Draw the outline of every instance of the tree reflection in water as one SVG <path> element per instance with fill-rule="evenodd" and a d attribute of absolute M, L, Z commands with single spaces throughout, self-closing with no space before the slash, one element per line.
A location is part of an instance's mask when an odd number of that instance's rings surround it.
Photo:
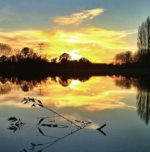
<path fill-rule="evenodd" d="M 38 87 L 36 86 L 39 85 L 41 82 L 42 80 L 43 83 L 46 82 L 46 79 L 41 80 L 37 79 L 38 80 L 31 80 L 33 79 L 29 80 L 24 80 L 17 78 L 12 78 L 14 77 L 10 78 L 6 78 L 0 77 L 0 94 L 6 94 L 10 92 L 16 88 L 20 88 L 23 92 L 27 92 L 33 90 L 34 87 Z"/>
<path fill-rule="evenodd" d="M 132 86 L 137 88 L 137 97 L 136 95 L 137 101 L 137 112 L 141 119 L 144 120 L 147 125 L 149 124 L 150 118 L 150 78 L 149 76 L 145 76 L 144 78 L 144 76 L 136 78 L 130 77 L 125 77 L 119 76 L 121 77 L 117 77 L 115 80 L 116 85 L 117 85 L 124 88 L 130 89 Z"/>
<path fill-rule="evenodd" d="M 146 124 L 148 124 L 150 120 L 150 87 L 149 74 L 148 76 L 134 77 L 127 76 L 123 76 L 115 77 L 115 81 L 116 85 L 121 87 L 129 89 L 132 87 L 138 88 L 137 89 L 137 112 L 141 119 L 145 121 Z M 0 77 L 0 94 L 6 94 L 10 92 L 14 89 L 13 86 L 17 86 L 17 88 L 21 88 L 22 91 L 27 92 L 32 90 L 39 85 L 46 84 L 50 82 L 48 81 L 46 81 L 50 79 L 51 82 L 55 82 L 59 84 L 64 87 L 66 87 L 70 85 L 73 79 L 74 80 L 78 80 L 82 82 L 86 81 L 90 79 L 90 77 L 89 75 L 85 75 L 69 76 L 63 75 L 65 76 L 52 76 L 48 78 L 42 79 L 24 79 L 24 80 L 17 78 L 6 78 Z"/>
<path fill-rule="evenodd" d="M 25 79 L 13 78 L 15 77 L 8 78 L 0 77 L 0 94 L 6 94 L 10 92 L 12 91 L 10 90 L 13 90 L 16 85 L 18 89 L 19 87 L 23 92 L 27 92 L 32 90 L 38 86 L 39 84 L 41 87 L 41 84 L 46 84 L 48 79 L 50 78 L 50 80 L 59 84 L 64 87 L 66 87 L 70 85 L 73 80 L 78 80 L 82 82 L 89 80 L 90 76 L 80 76 L 70 77 L 64 76 L 60 76 L 58 77 L 55 76 L 51 77 L 43 79 Z"/>

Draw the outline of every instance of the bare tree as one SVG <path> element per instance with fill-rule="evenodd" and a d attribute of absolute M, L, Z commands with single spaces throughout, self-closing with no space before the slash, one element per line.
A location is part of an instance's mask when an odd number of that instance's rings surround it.
<path fill-rule="evenodd" d="M 43 48 L 45 45 L 45 43 L 41 42 L 39 44 L 38 42 L 39 52 L 41 55 Z"/>
<path fill-rule="evenodd" d="M 10 55 L 12 50 L 12 49 L 8 44 L 0 43 L 0 56 L 4 56 L 2 55 L 6 56 Z"/>
<path fill-rule="evenodd" d="M 150 54 L 150 17 L 148 17 L 141 25 L 138 30 L 138 38 L 137 42 L 138 48 L 138 55 L 139 61 L 143 59 Z"/>

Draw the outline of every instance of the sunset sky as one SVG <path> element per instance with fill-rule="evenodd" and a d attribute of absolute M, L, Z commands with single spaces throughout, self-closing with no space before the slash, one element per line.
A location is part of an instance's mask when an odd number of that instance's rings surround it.
<path fill-rule="evenodd" d="M 10 44 L 13 48 L 32 47 L 34 50 L 39 51 L 39 47 L 38 44 L 42 42 L 45 44 L 41 53 L 48 56 L 50 58 L 59 56 L 62 53 L 67 52 L 71 54 L 74 58 L 78 58 L 82 56 L 86 57 L 93 62 L 111 62 L 115 54 L 127 50 L 136 51 L 137 49 L 136 43 L 137 39 L 137 33 L 138 27 L 150 14 L 150 10 L 149 8 L 150 4 L 150 0 L 4 0 L 0 0 L 0 43 L 5 43 Z"/>

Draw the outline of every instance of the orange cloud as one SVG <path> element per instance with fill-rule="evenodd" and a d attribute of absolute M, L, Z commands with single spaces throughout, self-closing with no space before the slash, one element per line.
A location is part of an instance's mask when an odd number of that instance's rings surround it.
<path fill-rule="evenodd" d="M 137 30 L 129 30 L 123 31 L 109 30 L 101 28 L 93 27 L 87 27 L 85 28 L 79 28 L 76 30 L 68 30 L 54 29 L 50 31 L 32 30 L 17 31 L 11 32 L 0 32 L 0 42 L 7 43 L 11 45 L 11 46 L 15 48 L 16 47 L 21 48 L 26 46 L 31 47 L 35 50 L 39 52 L 39 50 L 38 43 L 42 42 L 46 44 L 45 48 L 42 51 L 42 53 L 48 56 L 52 57 L 56 57 L 65 52 L 76 55 L 77 56 L 83 56 L 87 58 L 93 62 L 111 62 L 113 59 L 115 54 L 125 50 L 130 50 L 128 49 L 135 50 L 136 48 L 136 43 L 134 47 L 128 42 L 127 42 L 123 39 L 128 37 L 128 36 L 137 32 Z"/>
<path fill-rule="evenodd" d="M 36 45 L 41 42 L 46 43 L 50 42 L 49 41 L 44 35 L 43 31 L 37 30 L 23 30 L 21 31 L 5 32 L 0 32 L 0 42 L 7 43 L 11 45 L 11 46 L 17 48 L 15 47 L 20 48 L 26 46 L 30 47 L 34 47 Z"/>
<path fill-rule="evenodd" d="M 47 36 L 50 41 L 49 50 L 53 50 L 55 51 L 51 51 L 52 56 L 57 56 L 57 54 L 60 54 L 64 52 L 70 52 L 75 53 L 81 56 L 83 56 L 87 58 L 93 62 L 111 62 L 113 59 L 115 54 L 128 49 L 135 50 L 136 48 L 125 41 L 122 39 L 132 34 L 136 33 L 136 30 L 119 31 L 103 29 L 101 28 L 91 27 L 87 27 L 89 28 L 81 28 L 76 31 L 56 30 L 55 33 L 46 33 Z"/>
<path fill-rule="evenodd" d="M 62 25 L 69 25 L 73 24 L 78 25 L 83 22 L 87 20 L 90 20 L 99 15 L 103 13 L 104 11 L 104 9 L 100 8 L 94 8 L 96 9 L 84 10 L 83 11 L 76 13 L 71 14 L 73 15 L 62 17 L 58 17 L 54 19 L 54 22 Z"/>

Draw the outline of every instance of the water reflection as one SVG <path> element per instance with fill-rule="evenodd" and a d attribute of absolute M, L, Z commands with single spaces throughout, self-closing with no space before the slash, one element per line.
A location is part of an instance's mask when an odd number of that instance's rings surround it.
<path fill-rule="evenodd" d="M 54 115 L 45 117 L 37 118 L 39 119 L 36 123 L 35 121 L 34 127 L 36 131 L 36 133 L 38 133 L 36 141 L 31 141 L 29 145 L 21 150 L 23 152 L 33 151 L 36 152 L 42 152 L 50 148 L 50 147 L 58 142 L 62 141 L 64 139 L 69 137 L 83 129 L 92 124 L 92 122 L 91 121 L 83 120 L 79 120 L 75 119 L 72 120 L 50 108 L 45 106 L 40 100 L 29 97 L 25 97 L 22 101 L 23 104 L 30 104 L 32 108 L 33 107 L 39 107 L 50 112 L 52 114 L 56 114 Z M 11 117 L 7 119 L 10 123 L 10 127 L 9 125 L 8 130 L 12 131 L 14 134 L 24 126 L 29 124 L 24 123 L 20 118 L 15 117 Z M 101 133 L 106 136 L 106 134 L 102 129 L 107 125 L 105 124 L 95 129 Z M 44 137 L 42 141 L 39 144 L 38 141 L 39 136 L 40 136 Z M 57 134 L 60 131 L 60 129 L 64 132 L 63 135 L 62 135 Z M 49 133 L 55 133 L 56 135 L 49 135 Z M 63 129 L 67 129 L 67 131 L 65 130 Z M 56 131 L 57 128 L 57 133 Z"/>
<path fill-rule="evenodd" d="M 150 84 L 148 77 L 126 77 L 120 76 L 121 77 L 112 76 L 98 77 L 80 76 L 72 77 L 64 76 L 50 77 L 43 79 L 30 79 L 8 78 L 4 78 L 0 77 L 0 88 L 1 92 L 0 101 L 0 123 L 1 121 L 0 130 L 0 135 L 2 142 L 0 143 L 1 151 L 11 151 L 13 146 L 13 151 L 35 151 L 39 151 L 43 148 L 49 145 L 50 146 L 58 142 L 57 146 L 52 146 L 51 149 L 53 151 L 75 151 L 97 151 L 97 149 L 102 149 L 102 151 L 108 151 L 112 152 L 112 145 L 115 152 L 118 147 L 118 151 L 137 151 L 143 148 L 146 152 L 145 143 L 131 149 L 131 143 L 135 142 L 134 145 L 138 145 L 138 139 L 142 137 L 144 142 L 149 146 L 147 140 L 150 136 L 149 130 L 149 126 L 146 126 L 144 122 L 139 119 L 139 115 L 148 125 L 150 119 L 149 108 L 149 102 Z M 83 119 L 84 120 L 91 120 L 93 123 L 79 132 L 77 127 L 61 117 L 61 118 L 56 114 L 47 112 L 42 106 L 36 107 L 35 103 L 29 103 L 32 105 L 24 104 L 20 102 L 23 97 L 32 97 L 32 99 L 38 99 L 43 102 L 44 106 L 60 113 L 67 118 L 80 126 Z M 101 134 L 106 135 L 103 129 L 103 125 L 105 128 L 105 123 L 108 125 L 107 130 L 108 137 L 104 138 Z M 7 121 L 11 117 L 16 117 L 15 122 Z M 66 145 L 70 145 L 72 149 L 67 149 Z M 139 112 L 137 116 L 135 109 Z M 6 145 L 6 140 L 9 144 L 9 146 Z M 50 150 L 45 148 L 45 152 Z M 120 148 L 124 147 L 125 149 L 120 150 Z M 76 145 L 80 145 L 81 149 L 80 148 Z M 56 138 L 50 138 L 52 137 L 58 137 Z M 143 145 L 143 147 L 138 147 Z"/>
<path fill-rule="evenodd" d="M 145 77 L 143 77 L 145 76 L 136 78 L 128 77 L 121 77 L 123 76 L 119 77 L 115 79 L 116 85 L 117 85 L 124 88 L 131 89 L 129 88 L 133 87 L 137 88 L 137 97 L 136 95 L 137 103 L 137 112 L 141 119 L 144 120 L 147 125 L 148 125 L 148 124 L 150 120 L 150 80 L 149 76 Z"/>
<path fill-rule="evenodd" d="M 41 82 L 44 83 L 46 82 L 46 79 L 40 80 L 39 79 L 35 80 L 24 80 L 17 78 L 13 78 L 15 77 L 8 78 L 0 77 L 0 94 L 6 94 L 17 88 L 21 88 L 22 91 L 27 92 L 33 90 L 33 88 L 37 87 Z"/>
<path fill-rule="evenodd" d="M 14 101 L 13 103 L 7 102 L 10 100 L 17 100 L 22 96 L 30 95 L 31 96 L 39 98 L 43 101 L 49 106 L 53 106 L 60 109 L 67 108 L 80 108 L 85 109 L 87 111 L 95 111 L 108 109 L 127 108 L 134 108 L 131 104 L 131 106 L 121 101 L 128 92 L 122 89 L 118 88 L 114 85 L 113 79 L 110 77 L 91 77 L 90 80 L 85 82 L 85 80 L 90 78 L 88 76 L 74 77 L 68 77 L 64 76 L 62 77 L 50 77 L 42 81 L 43 80 L 27 80 L 9 79 L 5 79 L 4 83 L 1 83 L 2 85 L 6 83 L 10 83 L 11 88 L 11 92 L 1 97 L 1 101 L 9 104 L 21 106 L 21 105 Z M 22 89 L 22 86 L 25 86 L 25 88 L 30 88 L 27 93 L 27 89 Z"/>
<path fill-rule="evenodd" d="M 68 92 L 72 94 L 69 98 L 73 99 L 72 100 L 69 105 L 65 100 L 63 103 L 63 96 L 60 104 L 57 100 L 57 106 L 61 107 L 65 106 L 71 106 L 70 104 L 79 106 L 83 106 L 87 109 L 92 111 L 93 110 L 107 108 L 107 109 L 115 107 L 124 107 L 122 106 L 131 107 L 121 102 L 119 102 L 123 97 L 124 95 L 119 90 L 119 88 L 117 92 L 115 87 L 115 92 L 113 92 L 113 89 L 114 88 L 113 84 L 107 83 L 103 82 L 103 77 L 101 83 L 100 82 L 90 83 L 89 86 L 85 85 L 82 87 L 75 88 L 75 84 L 76 85 L 82 82 L 88 81 L 91 78 L 87 75 L 88 76 L 83 76 L 69 77 L 65 76 L 55 77 L 46 78 L 42 80 L 39 79 L 35 80 L 30 79 L 22 80 L 18 78 L 6 78 L 0 77 L 0 94 L 9 94 L 12 90 L 17 89 L 15 88 L 20 89 L 24 92 L 30 92 L 34 90 L 34 88 L 40 87 L 39 88 L 39 95 L 42 95 L 42 87 L 40 86 L 47 86 L 47 90 L 48 90 L 48 86 L 54 86 L 53 82 L 54 83 L 59 84 L 64 87 L 71 88 L 72 88 L 72 90 L 68 90 Z M 141 119 L 145 121 L 146 124 L 148 124 L 150 120 L 150 84 L 149 77 L 130 77 L 121 76 L 117 77 L 112 77 L 115 82 L 116 86 L 123 87 L 121 88 L 128 89 L 137 88 L 137 97 L 136 95 L 137 103 L 137 112 Z M 64 94 L 60 88 L 55 88 L 55 93 L 51 90 L 52 95 L 57 94 L 57 96 L 57 97 Z M 87 96 L 84 100 L 86 100 L 90 97 L 92 97 L 96 96 L 95 100 L 93 97 L 94 102 L 95 103 L 91 103 L 87 101 L 83 103 L 83 96 L 81 99 L 81 95 Z M 113 93 L 114 97 L 111 95 L 111 103 L 108 94 L 112 94 Z M 47 91 L 44 89 L 45 96 L 49 95 Z M 116 104 L 113 99 L 117 98 L 118 100 Z M 74 102 L 74 96 L 79 102 Z M 102 89 L 98 89 L 98 85 L 103 87 Z M 76 92 L 72 92 L 73 89 L 77 89 L 76 90 Z M 88 91 L 90 86 L 91 91 L 91 92 Z M 80 95 L 79 99 L 78 99 L 78 95 Z M 106 79 L 104 76 L 104 80 Z M 107 78 L 108 80 L 109 82 L 109 78 Z M 97 84 L 97 86 L 94 85 Z M 116 95 L 114 94 L 117 93 Z M 104 102 L 102 101 L 105 100 Z M 57 89 L 57 93 L 56 92 Z"/>
<path fill-rule="evenodd" d="M 18 78 L 13 78 L 15 77 L 8 78 L 0 77 L 0 94 L 6 94 L 10 92 L 10 91 L 14 89 L 14 86 L 18 86 L 16 87 L 21 88 L 22 91 L 26 92 L 31 91 L 39 85 L 47 84 L 48 85 L 47 81 L 48 79 L 49 78 L 41 79 L 27 79 L 23 80 Z M 53 76 L 55 77 L 50 77 L 50 80 L 53 82 L 55 82 L 59 84 L 64 87 L 68 87 L 72 82 L 73 80 L 77 80 L 81 82 L 85 82 L 85 81 L 89 80 L 90 77 L 88 76 L 73 77 L 69 77 L 63 76 L 57 77 Z"/>

